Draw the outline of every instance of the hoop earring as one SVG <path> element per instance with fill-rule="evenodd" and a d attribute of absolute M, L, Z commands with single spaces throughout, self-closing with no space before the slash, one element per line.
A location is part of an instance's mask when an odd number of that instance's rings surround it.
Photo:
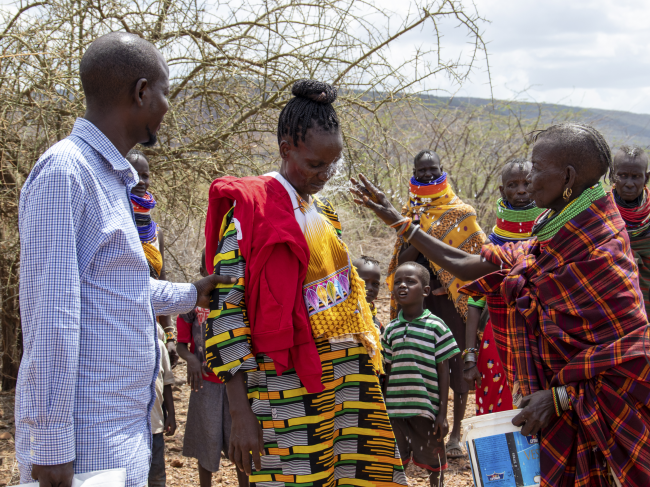
<path fill-rule="evenodd" d="M 565 200 L 569 200 L 572 194 L 572 190 L 570 188 L 566 188 L 563 194 L 563 199 Z"/>

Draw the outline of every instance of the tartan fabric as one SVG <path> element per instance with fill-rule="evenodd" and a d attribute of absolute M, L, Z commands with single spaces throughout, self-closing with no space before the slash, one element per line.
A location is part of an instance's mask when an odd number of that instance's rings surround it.
<path fill-rule="evenodd" d="M 650 315 L 650 236 L 646 237 L 630 238 L 630 243 L 634 257 L 639 269 L 639 283 L 646 310 L 646 315 Z"/>
<path fill-rule="evenodd" d="M 566 412 L 541 432 L 541 462 L 542 486 L 607 486 L 607 465 L 625 486 L 650 485 L 650 415 L 647 405 L 650 400 L 650 370 L 644 348 L 648 325 L 625 225 L 610 197 L 599 199 L 569 222 L 550 240 L 543 252 L 536 239 L 500 247 L 490 244 L 484 246 L 481 254 L 487 260 L 501 266 L 501 270 L 488 275 L 464 288 L 469 295 L 486 295 L 496 341 L 511 388 L 517 380 L 524 395 L 559 385 L 566 385 L 573 409 Z"/>

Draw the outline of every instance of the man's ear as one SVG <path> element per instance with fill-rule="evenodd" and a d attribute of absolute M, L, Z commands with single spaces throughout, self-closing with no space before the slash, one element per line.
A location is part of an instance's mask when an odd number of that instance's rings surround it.
<path fill-rule="evenodd" d="M 140 78 L 136 83 L 133 93 L 134 100 L 139 107 L 142 107 L 144 103 L 144 92 L 149 89 L 149 84 L 146 78 Z"/>
<path fill-rule="evenodd" d="M 423 296 L 429 296 L 431 289 L 432 288 L 428 285 L 424 287 L 423 292 Z"/>
<path fill-rule="evenodd" d="M 644 185 L 647 185 L 650 177 L 650 172 L 647 172 L 645 176 L 645 181 Z"/>

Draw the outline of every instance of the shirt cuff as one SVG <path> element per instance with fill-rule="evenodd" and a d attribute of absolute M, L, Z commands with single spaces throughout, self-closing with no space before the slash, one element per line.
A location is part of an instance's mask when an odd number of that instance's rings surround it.
<path fill-rule="evenodd" d="M 74 426 L 71 425 L 59 428 L 50 428 L 46 429 L 31 427 L 28 428 L 28 436 L 29 450 L 23 453 L 28 457 L 23 459 L 34 465 L 58 465 L 67 463 L 75 460 L 76 456 L 75 451 L 75 445 Z"/>
<path fill-rule="evenodd" d="M 166 315 L 186 313 L 194 309 L 197 299 L 197 292 L 196 288 L 193 284 L 181 283 L 173 283 L 166 281 L 159 281 L 154 279 L 150 279 L 151 291 L 151 298 L 156 315 Z"/>

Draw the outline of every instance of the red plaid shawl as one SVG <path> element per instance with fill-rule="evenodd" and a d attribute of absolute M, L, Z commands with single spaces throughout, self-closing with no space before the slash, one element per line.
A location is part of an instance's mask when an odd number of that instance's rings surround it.
<path fill-rule="evenodd" d="M 566 385 L 573 406 L 541 433 L 541 466 L 543 486 L 606 486 L 607 462 L 624 486 L 650 486 L 650 370 L 644 353 L 644 338 L 648 333 L 647 319 L 625 225 L 611 199 L 607 197 L 598 200 L 561 229 L 541 253 L 537 239 L 501 247 L 489 244 L 483 247 L 482 256 L 503 268 L 465 287 L 466 294 L 487 296 L 496 343 L 505 367 L 509 385 L 517 378 L 524 395 L 559 385 Z"/>

